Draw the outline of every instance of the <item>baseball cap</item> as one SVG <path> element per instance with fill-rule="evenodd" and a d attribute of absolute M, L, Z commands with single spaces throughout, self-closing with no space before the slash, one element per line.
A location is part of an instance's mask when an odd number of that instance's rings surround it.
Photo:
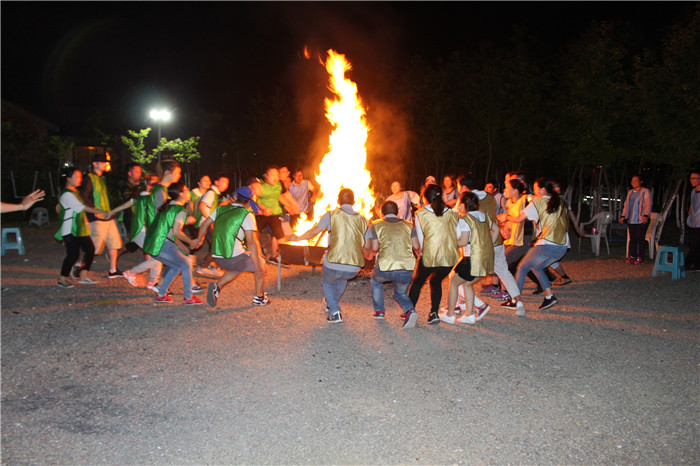
<path fill-rule="evenodd" d="M 253 210 L 254 214 L 258 214 L 259 210 L 260 210 L 258 204 L 253 200 L 254 196 L 253 191 L 249 186 L 244 186 L 237 189 L 235 194 L 237 201 L 242 202 L 249 202 Z"/>

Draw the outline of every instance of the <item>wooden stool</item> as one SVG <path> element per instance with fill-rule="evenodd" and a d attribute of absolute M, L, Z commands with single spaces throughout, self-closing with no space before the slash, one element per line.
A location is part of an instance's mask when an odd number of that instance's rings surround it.
<path fill-rule="evenodd" d="M 20 229 L 15 227 L 9 227 L 7 228 L 1 228 L 1 254 L 3 257 L 8 249 L 13 249 L 17 250 L 19 255 L 25 255 L 25 250 L 21 233 Z M 15 241 L 13 242 L 8 241 L 8 235 L 12 233 L 15 235 Z"/>
<path fill-rule="evenodd" d="M 666 272 L 670 272 L 671 274 L 672 280 L 677 280 L 682 277 L 685 278 L 686 274 L 684 259 L 684 252 L 682 251 L 680 246 L 664 246 L 658 246 L 656 260 L 652 272 L 652 277 L 656 277 L 657 273 Z"/>

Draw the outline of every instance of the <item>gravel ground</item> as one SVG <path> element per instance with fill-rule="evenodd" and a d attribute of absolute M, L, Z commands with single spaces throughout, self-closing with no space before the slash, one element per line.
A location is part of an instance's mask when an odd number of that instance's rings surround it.
<path fill-rule="evenodd" d="M 282 290 L 276 288 L 277 268 L 268 267 L 266 288 L 273 304 L 264 308 L 252 307 L 253 279 L 245 274 L 223 291 L 218 308 L 152 304 L 152 292 L 133 288 L 123 279 L 107 280 L 105 256 L 97 257 L 92 276 L 100 283 L 63 290 L 55 284 L 65 249 L 51 238 L 55 228 L 24 228 L 27 256 L 10 251 L 2 260 L 2 464 L 19 464 L 671 464 L 700 464 L 698 365 L 700 273 L 673 282 L 668 274 L 651 278 L 652 263 L 632 267 L 622 262 L 623 246 L 613 245 L 611 256 L 571 250 L 563 262 L 574 282 L 555 291 L 561 304 L 545 312 L 535 311 L 541 300 L 530 283 L 523 294 L 528 314 L 523 319 L 497 306 L 475 326 L 426 325 L 429 290 L 424 288 L 418 308 L 420 316 L 417 328 L 402 331 L 398 305 L 387 298 L 387 321 L 373 321 L 369 279 L 365 275 L 352 280 L 342 302 L 345 324 L 327 325 L 321 310 L 320 270 L 296 265 L 282 271 Z M 119 259 L 123 269 L 139 262 L 138 253 Z M 179 279 L 173 289 L 177 304 L 183 293 Z"/>

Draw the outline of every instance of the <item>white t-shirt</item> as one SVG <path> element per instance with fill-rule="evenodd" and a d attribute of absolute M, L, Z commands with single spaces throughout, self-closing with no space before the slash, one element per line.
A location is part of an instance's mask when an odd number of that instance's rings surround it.
<path fill-rule="evenodd" d="M 241 254 L 248 253 L 241 242 L 245 239 L 245 234 L 240 232 L 241 228 L 244 231 L 257 231 L 256 221 L 254 215 L 250 212 L 248 212 L 244 219 L 239 232 L 236 232 L 236 240 L 234 246 L 233 252 L 231 257 L 235 257 Z M 216 221 L 216 219 L 219 209 L 218 207 L 217 209 L 210 213 L 209 217 L 212 221 Z M 242 205 L 235 203 L 230 204 L 239 207 L 243 207 Z M 212 257 L 222 258 L 222 256 L 213 254 Z"/>
<path fill-rule="evenodd" d="M 76 197 L 72 192 L 65 192 L 60 197 L 59 201 L 65 211 L 61 227 L 61 236 L 65 236 L 71 234 L 73 225 L 73 216 L 75 213 L 79 213 L 83 211 L 85 207 Z"/>

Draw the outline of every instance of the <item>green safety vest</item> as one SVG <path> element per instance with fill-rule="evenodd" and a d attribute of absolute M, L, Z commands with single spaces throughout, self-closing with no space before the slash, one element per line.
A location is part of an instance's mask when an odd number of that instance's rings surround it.
<path fill-rule="evenodd" d="M 149 196 L 145 204 L 145 226 L 148 228 L 154 220 L 156 215 L 155 195 L 159 192 L 166 189 L 163 185 L 159 184 L 153 187 Z M 166 202 L 168 202 L 167 195 L 166 196 Z"/>
<path fill-rule="evenodd" d="M 175 217 L 181 212 L 185 210 L 184 206 L 176 204 L 170 206 L 165 210 L 157 213 L 152 223 L 147 228 L 143 251 L 155 257 L 159 254 L 175 221 Z"/>
<path fill-rule="evenodd" d="M 95 175 L 93 172 L 88 174 L 92 182 L 93 190 L 92 194 L 94 203 L 97 209 L 109 212 L 111 210 L 109 202 L 107 186 L 104 177 Z"/>
<path fill-rule="evenodd" d="M 262 193 L 256 201 L 259 204 L 271 209 L 271 216 L 282 215 L 283 211 L 279 199 L 282 193 L 282 186 L 281 181 L 274 185 L 272 185 L 266 182 L 262 182 Z"/>
<path fill-rule="evenodd" d="M 61 221 L 59 228 L 54 237 L 56 240 L 60 241 L 64 240 L 61 234 L 62 227 L 64 222 L 71 220 L 73 221 L 71 233 L 74 237 L 88 236 L 90 235 L 90 231 L 85 212 L 74 212 L 71 217 L 65 218 L 65 209 L 62 204 L 59 204 L 59 210 L 58 217 Z M 79 193 L 68 189 L 64 189 L 60 191 L 59 199 L 64 193 L 68 192 L 72 193 L 81 203 L 85 203 Z"/>
<path fill-rule="evenodd" d="M 130 241 L 134 239 L 146 225 L 147 207 L 150 196 L 150 194 L 142 194 L 133 200 L 132 213 L 133 211 L 129 235 Z"/>
<path fill-rule="evenodd" d="M 242 242 L 245 238 L 238 238 L 238 234 L 245 217 L 251 212 L 242 206 L 229 205 L 219 207 L 216 217 L 212 234 L 212 239 L 211 254 L 226 258 L 231 258 L 234 250 L 236 239 Z"/>

